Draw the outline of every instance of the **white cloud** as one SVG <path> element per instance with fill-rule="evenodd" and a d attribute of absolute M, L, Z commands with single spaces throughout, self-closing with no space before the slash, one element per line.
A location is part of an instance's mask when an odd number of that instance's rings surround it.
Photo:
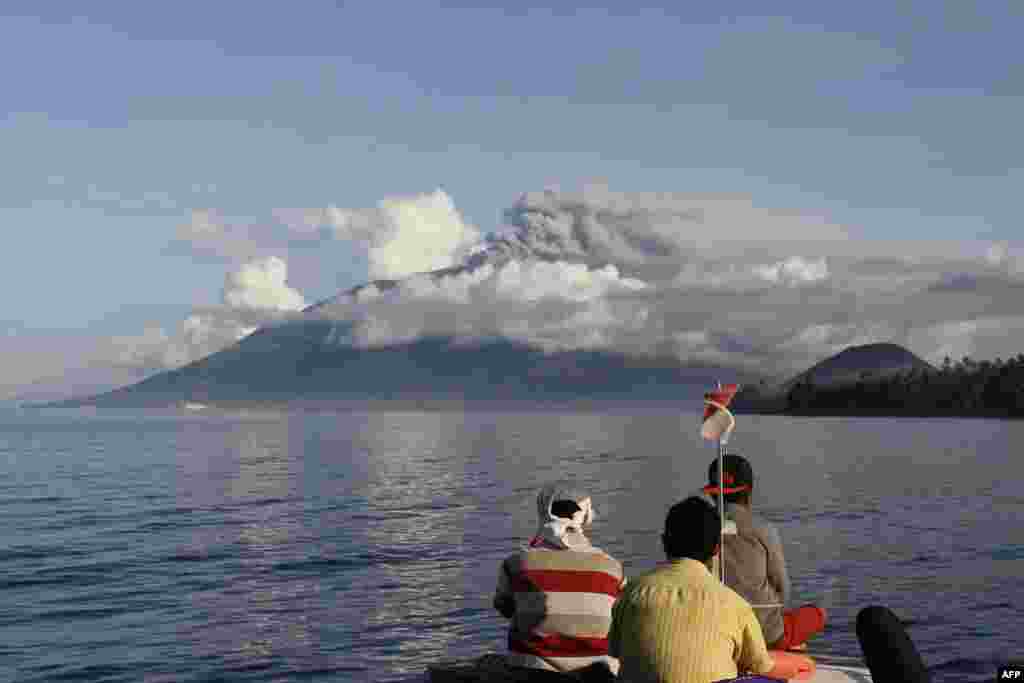
<path fill-rule="evenodd" d="M 512 261 L 497 271 L 493 282 L 494 292 L 497 298 L 528 302 L 549 298 L 578 302 L 587 302 L 617 291 L 636 291 L 646 288 L 645 282 L 632 278 L 622 278 L 614 264 L 598 269 L 588 269 L 585 265 L 562 262 L 546 262 L 542 261 L 526 262 Z"/>
<path fill-rule="evenodd" d="M 1009 244 L 1004 242 L 991 245 L 986 252 L 985 259 L 989 266 L 1006 275 L 1012 277 L 1017 277 L 1024 276 L 1024 255 L 1019 250 L 1011 248 Z"/>
<path fill-rule="evenodd" d="M 129 368 L 147 371 L 171 369 L 183 366 L 221 350 L 240 340 L 255 329 L 225 312 L 216 313 L 194 314 L 186 318 L 175 333 L 168 335 L 161 327 L 148 327 L 141 335 L 113 338 L 107 352 L 110 362 L 116 367 Z"/>
<path fill-rule="evenodd" d="M 951 320 L 913 330 L 908 336 L 908 343 L 914 351 L 937 366 L 947 356 L 955 362 L 967 356 L 977 360 L 992 360 L 997 357 L 1008 358 L 1024 352 L 1024 316 L 1007 316 L 1003 317 L 982 317 L 966 320 Z"/>
<path fill-rule="evenodd" d="M 390 319 L 385 316 L 364 315 L 349 333 L 337 338 L 339 344 L 350 344 L 358 348 L 369 348 L 399 344 L 411 342 L 422 336 L 425 331 L 423 325 L 413 320 L 400 318 Z"/>
<path fill-rule="evenodd" d="M 363 251 L 369 263 L 369 279 L 392 279 L 469 263 L 476 266 L 487 260 L 501 263 L 510 258 L 573 262 L 599 268 L 610 265 L 644 280 L 667 280 L 677 274 L 682 265 L 696 261 L 755 254 L 775 259 L 787 257 L 795 244 L 809 245 L 826 244 L 837 250 L 848 235 L 844 229 L 819 217 L 766 209 L 739 197 L 616 192 L 594 184 L 578 192 L 543 191 L 523 194 L 505 214 L 506 223 L 485 239 L 477 228 L 465 222 L 449 196 L 441 190 L 418 195 L 385 198 L 374 208 L 279 209 L 274 214 L 297 239 L 319 238 L 325 230 Z M 795 267 L 804 269 L 794 275 L 813 277 L 819 263 L 783 264 L 783 278 Z"/>
<path fill-rule="evenodd" d="M 458 272 L 440 277 L 419 273 L 405 279 L 393 291 L 393 295 L 399 297 L 426 300 L 439 300 L 469 304 L 478 294 L 481 286 L 495 277 L 496 268 L 491 264 L 486 264 L 479 268 Z M 375 286 L 371 291 L 359 293 L 361 300 L 369 300 L 380 296 L 379 290 Z"/>
<path fill-rule="evenodd" d="M 986 252 L 985 257 L 986 261 L 990 264 L 997 267 L 1002 265 L 1006 262 L 1008 255 L 1008 247 L 1004 242 L 991 245 Z"/>
<path fill-rule="evenodd" d="M 622 307 L 605 298 L 597 298 L 570 309 L 564 309 L 556 313 L 549 309 L 534 315 L 527 313 L 503 319 L 499 329 L 500 334 L 506 338 L 529 343 L 539 347 L 545 351 L 582 350 L 616 350 L 622 345 L 623 337 L 642 329 L 646 323 L 648 312 L 645 307 Z"/>
<path fill-rule="evenodd" d="M 398 298 L 442 300 L 463 303 L 484 302 L 500 302 L 530 303 L 552 300 L 582 303 L 603 297 L 611 293 L 643 290 L 647 285 L 638 279 L 622 277 L 614 265 L 591 269 L 582 264 L 529 260 L 525 261 L 512 261 L 496 266 L 489 262 L 476 269 L 469 269 L 439 276 L 420 273 L 405 279 L 384 296 L 391 302 Z M 375 287 L 357 292 L 358 300 L 374 300 L 381 296 L 380 290 Z"/>
<path fill-rule="evenodd" d="M 299 311 L 305 307 L 305 300 L 299 292 L 287 285 L 287 264 L 279 257 L 269 257 L 243 265 L 240 269 L 227 275 L 223 292 L 223 300 L 226 305 L 234 309 L 246 309 L 258 311 Z"/>
<path fill-rule="evenodd" d="M 793 256 L 770 263 L 750 263 L 750 257 L 737 256 L 730 259 L 695 259 L 683 264 L 670 285 L 680 289 L 707 289 L 720 291 L 745 292 L 760 291 L 772 287 L 798 287 L 823 283 L 831 277 L 826 258 L 808 259 L 801 256 Z"/>
<path fill-rule="evenodd" d="M 790 286 L 819 282 L 827 279 L 829 275 L 827 260 L 822 258 L 813 261 L 805 259 L 799 256 L 793 256 L 788 259 L 764 266 L 755 267 L 754 272 L 768 282 Z"/>
<path fill-rule="evenodd" d="M 829 279 L 830 273 L 826 259 L 809 260 L 799 256 L 795 256 L 768 264 L 749 264 L 739 260 L 695 260 L 683 265 L 671 284 L 679 289 L 698 288 L 739 292 L 762 290 L 772 286 L 795 287 L 819 283 Z"/>
<path fill-rule="evenodd" d="M 176 329 L 169 333 L 159 326 L 150 326 L 138 335 L 112 338 L 100 353 L 100 360 L 116 367 L 151 371 L 178 368 L 224 349 L 256 331 L 261 325 L 278 321 L 305 308 L 305 301 L 301 294 L 287 284 L 287 264 L 279 257 L 270 257 L 250 262 L 227 274 L 222 292 L 222 306 L 194 310 Z"/>
<path fill-rule="evenodd" d="M 319 210 L 291 211 L 293 218 L 287 222 L 295 234 L 307 236 L 317 232 L 323 224 L 329 226 L 337 238 L 348 241 L 365 249 L 369 265 L 369 279 L 391 279 L 444 268 L 460 262 L 483 238 L 478 229 L 464 221 L 451 198 L 441 189 L 418 195 L 385 198 L 372 209 L 348 209 L 332 206 Z"/>
<path fill-rule="evenodd" d="M 337 343 L 353 343 L 360 346 L 400 343 L 430 334 L 481 337 L 501 336 L 512 339 L 555 345 L 575 341 L 591 346 L 612 342 L 605 332 L 624 325 L 623 320 L 634 321 L 645 315 L 633 302 L 617 302 L 614 297 L 643 291 L 648 285 L 633 278 L 622 277 L 614 265 L 592 270 L 581 264 L 530 260 L 525 262 L 513 261 L 497 266 L 489 262 L 476 269 L 437 275 L 416 275 L 383 292 L 375 287 L 362 289 L 349 297 L 319 311 L 322 315 L 353 323 L 352 331 L 334 338 Z"/>

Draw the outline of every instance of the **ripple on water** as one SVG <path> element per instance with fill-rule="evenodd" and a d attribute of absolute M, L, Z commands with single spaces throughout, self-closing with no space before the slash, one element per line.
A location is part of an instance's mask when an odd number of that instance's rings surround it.
<path fill-rule="evenodd" d="M 992 559 L 1002 561 L 1007 561 L 1024 560 L 1024 545 L 1010 546 L 1000 547 L 990 551 L 986 554 Z"/>
<path fill-rule="evenodd" d="M 573 475 L 598 484 L 599 545 L 613 544 L 633 576 L 660 559 L 659 527 L 670 497 L 704 482 L 707 458 L 680 440 L 645 439 L 648 434 L 678 434 L 678 416 L 597 421 L 566 415 L 490 417 L 359 414 L 257 421 L 211 418 L 198 430 L 195 421 L 89 421 L 59 429 L 36 430 L 32 454 L 60 453 L 61 466 L 32 479 L 44 459 L 18 456 L 33 471 L 0 474 L 0 509 L 17 534 L 0 540 L 0 677 L 21 681 L 79 680 L 147 681 L 403 680 L 440 657 L 476 655 L 503 648 L 506 624 L 489 606 L 499 561 L 535 529 L 533 502 L 539 480 L 571 462 Z M 1020 580 L 1012 562 L 1024 558 L 1019 494 L 992 489 L 991 468 L 976 465 L 995 449 L 1012 465 L 1012 442 L 991 444 L 984 454 L 951 453 L 969 463 L 950 485 L 950 454 L 908 445 L 900 457 L 914 461 L 915 488 L 905 491 L 891 459 L 876 468 L 863 441 L 887 424 L 876 420 L 869 432 L 839 419 L 828 423 L 828 456 L 809 463 L 831 475 L 826 501 L 799 474 L 808 457 L 795 448 L 758 448 L 759 471 L 779 474 L 763 494 L 765 515 L 777 522 L 789 547 L 796 593 L 824 600 L 831 616 L 821 646 L 838 655 L 859 656 L 854 617 L 865 604 L 885 604 L 904 617 L 938 683 L 990 680 L 996 655 L 1004 654 L 1020 631 Z M 764 435 L 746 432 L 754 443 L 810 441 L 825 422 L 780 420 L 763 422 Z M 335 439 L 310 440 L 307 419 Z M 194 480 L 181 477 L 184 458 L 201 470 Z M 528 453 L 544 453 L 540 469 L 522 466 Z M 996 493 L 982 502 L 976 492 L 987 489 Z M 228 491 L 261 492 L 232 499 Z M 976 423 L 958 423 L 957 431 L 970 431 Z M 84 462 L 91 478 L 77 476 Z"/>
<path fill-rule="evenodd" d="M 74 498 L 62 496 L 46 496 L 30 497 L 15 497 L 0 499 L 0 508 L 22 505 L 55 505 L 74 502 Z"/>
<path fill-rule="evenodd" d="M 49 560 L 91 556 L 91 551 L 69 547 L 65 544 L 48 544 L 46 545 L 26 545 L 16 546 L 5 549 L 0 549 L 0 563 L 16 562 L 20 560 Z"/>

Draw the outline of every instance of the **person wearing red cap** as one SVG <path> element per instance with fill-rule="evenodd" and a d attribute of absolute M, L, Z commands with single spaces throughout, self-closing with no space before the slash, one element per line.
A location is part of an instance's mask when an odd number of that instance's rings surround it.
<path fill-rule="evenodd" d="M 736 524 L 736 534 L 725 535 L 722 551 L 726 584 L 753 605 L 767 642 L 772 649 L 785 650 L 800 647 L 810 638 L 825 629 L 826 613 L 822 608 L 810 604 L 789 611 L 784 608 L 790 596 L 790 583 L 780 536 L 775 526 L 752 512 L 751 499 L 754 483 L 752 467 L 746 459 L 736 454 L 724 455 L 722 466 L 722 482 L 718 481 L 719 463 L 717 458 L 710 463 L 708 472 L 709 484 L 702 490 L 717 503 L 717 496 L 723 495 L 726 517 Z"/>

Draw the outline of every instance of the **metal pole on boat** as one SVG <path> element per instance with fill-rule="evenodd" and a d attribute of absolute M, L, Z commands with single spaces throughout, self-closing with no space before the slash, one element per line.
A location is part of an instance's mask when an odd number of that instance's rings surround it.
<path fill-rule="evenodd" d="M 710 399 L 706 394 L 705 404 L 712 406 L 721 411 L 727 419 L 727 424 L 715 436 L 718 446 L 717 466 L 718 472 L 718 489 L 717 500 L 721 529 L 720 533 L 719 562 L 719 578 L 725 584 L 724 540 L 726 533 L 726 522 L 724 508 L 724 458 L 727 443 L 736 423 L 735 417 L 727 406 L 731 398 L 720 402 L 712 395 Z M 767 604 L 750 604 L 754 609 L 784 607 L 784 603 L 769 603 Z M 732 389 L 733 394 L 739 390 L 740 384 L 734 384 Z M 721 392 L 723 387 L 720 382 L 717 382 L 717 391 Z M 709 441 L 712 437 L 706 436 Z"/>
<path fill-rule="evenodd" d="M 727 406 L 733 396 L 738 389 L 740 385 L 730 385 L 730 392 L 728 396 L 723 395 L 723 387 L 721 382 L 716 382 L 717 387 L 715 391 L 709 394 L 705 394 L 705 419 L 714 419 L 715 410 L 720 411 L 721 416 L 725 417 L 727 421 L 725 425 L 715 425 L 702 430 L 704 438 L 716 440 L 718 445 L 718 484 L 719 490 L 717 498 L 721 530 L 720 534 L 719 555 L 719 578 L 724 582 L 725 578 L 723 554 L 725 529 L 724 494 L 724 459 L 725 449 L 729 436 L 735 425 L 735 418 Z"/>
<path fill-rule="evenodd" d="M 718 475 L 719 495 L 717 496 L 720 521 L 719 567 L 720 580 L 725 583 L 724 558 L 724 530 L 725 526 L 723 482 L 724 462 L 725 447 L 728 439 L 730 429 L 723 432 L 718 441 Z M 717 386 L 719 391 L 723 388 L 721 382 L 717 382 Z"/>
<path fill-rule="evenodd" d="M 724 486 L 724 456 L 729 438 L 736 424 L 735 417 L 725 404 L 722 409 L 730 420 L 728 426 L 722 433 L 718 441 L 718 476 L 719 488 L 718 503 L 720 522 L 719 573 L 721 582 L 725 583 L 724 539 L 725 535 Z M 722 390 L 722 384 L 718 381 L 718 390 Z M 735 385 L 737 391 L 740 385 Z"/>
<path fill-rule="evenodd" d="M 725 446 L 728 440 L 728 430 L 726 430 L 718 440 L 718 479 L 719 493 L 717 498 L 720 520 L 719 568 L 720 580 L 725 583 L 724 558 L 724 544 L 725 526 L 723 481 Z M 718 387 L 720 391 L 722 384 L 718 382 Z"/>

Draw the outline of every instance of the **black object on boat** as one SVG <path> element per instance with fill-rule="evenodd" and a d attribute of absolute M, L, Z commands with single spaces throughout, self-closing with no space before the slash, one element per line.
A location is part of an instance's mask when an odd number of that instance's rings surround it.
<path fill-rule="evenodd" d="M 891 610 L 881 606 L 872 606 L 862 609 L 858 614 L 856 620 L 856 631 L 866 665 L 870 671 L 872 679 L 878 683 L 930 683 L 930 675 L 913 643 L 903 625 Z"/>

